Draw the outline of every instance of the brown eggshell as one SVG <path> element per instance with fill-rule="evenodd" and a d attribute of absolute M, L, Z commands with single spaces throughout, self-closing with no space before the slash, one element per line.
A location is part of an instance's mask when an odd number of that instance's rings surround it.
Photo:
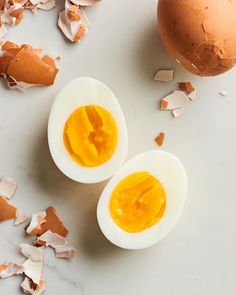
<path fill-rule="evenodd" d="M 6 72 L 9 76 L 14 78 L 17 81 L 22 81 L 26 83 L 32 84 L 36 84 L 48 86 L 53 84 L 58 71 L 53 60 L 48 56 L 46 56 L 41 59 L 38 54 L 38 50 L 30 48 L 27 46 L 22 46 L 22 48 L 17 55 L 13 58 L 9 64 Z"/>
<path fill-rule="evenodd" d="M 202 76 L 212 76 L 220 74 L 232 68 L 236 63 L 236 0 L 159 0 L 158 5 L 158 26 L 162 40 L 168 52 L 188 70 L 194 74 Z"/>

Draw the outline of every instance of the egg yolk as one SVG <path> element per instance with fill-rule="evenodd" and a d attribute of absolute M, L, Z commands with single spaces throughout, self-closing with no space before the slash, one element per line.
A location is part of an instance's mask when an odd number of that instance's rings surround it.
<path fill-rule="evenodd" d="M 161 219 L 165 211 L 166 205 L 166 195 L 163 187 L 159 180 L 147 172 L 138 172 L 129 175 L 120 182 L 115 188 L 111 196 L 110 203 L 110 213 L 116 224 L 124 230 L 131 233 L 141 232 L 155 224 Z"/>
<path fill-rule="evenodd" d="M 79 164 L 86 167 L 94 167 L 103 164 L 111 158 L 114 153 L 117 146 L 118 138 L 118 133 L 115 121 L 110 113 L 102 107 L 97 105 L 90 105 L 86 106 L 83 106 L 74 111 L 66 122 L 64 129 L 64 143 L 71 157 Z"/>

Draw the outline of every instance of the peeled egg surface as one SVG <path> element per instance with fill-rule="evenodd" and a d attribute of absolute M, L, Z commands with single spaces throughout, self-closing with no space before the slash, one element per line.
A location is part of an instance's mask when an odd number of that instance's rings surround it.
<path fill-rule="evenodd" d="M 48 139 L 50 152 L 55 163 L 58 167 L 65 175 L 74 180 L 83 183 L 95 183 L 103 181 L 111 177 L 122 165 L 126 156 L 128 145 L 128 139 L 125 119 L 119 103 L 116 97 L 110 89 L 100 81 L 90 78 L 83 77 L 75 79 L 68 83 L 58 94 L 53 103 L 50 113 L 48 124 Z"/>
<path fill-rule="evenodd" d="M 149 247 L 159 242 L 170 232 L 177 222 L 182 212 L 184 206 L 187 189 L 187 176 L 184 168 L 181 162 L 173 155 L 167 152 L 152 150 L 138 155 L 127 162 L 110 180 L 102 193 L 98 203 L 97 212 L 98 223 L 103 233 L 110 242 L 122 248 L 129 249 L 140 249 Z M 140 196 L 138 190 L 142 191 Z M 136 193 L 138 198 L 134 199 Z"/>
<path fill-rule="evenodd" d="M 196 75 L 205 76 L 214 76 L 225 72 L 233 67 L 236 63 L 236 0 L 158 0 L 158 26 L 162 40 L 167 51 L 189 71 Z"/>

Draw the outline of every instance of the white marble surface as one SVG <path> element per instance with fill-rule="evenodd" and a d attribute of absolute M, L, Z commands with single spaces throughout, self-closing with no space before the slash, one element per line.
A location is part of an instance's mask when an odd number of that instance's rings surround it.
<path fill-rule="evenodd" d="M 50 12 L 40 11 L 37 16 L 26 13 L 23 23 L 11 31 L 8 38 L 22 43 L 29 42 L 35 46 L 42 47 L 48 52 L 61 54 L 63 58 L 59 64 L 60 70 L 55 85 L 49 88 L 33 89 L 24 94 L 6 89 L 2 81 L 0 87 L 0 175 L 12 176 L 18 182 L 18 189 L 13 201 L 17 206 L 24 206 L 30 211 L 38 211 L 52 204 L 58 209 L 70 231 L 69 241 L 79 249 L 78 257 L 70 261 L 57 260 L 49 249 L 46 253 L 46 261 L 44 269 L 47 287 L 46 295 L 62 294 L 79 295 L 111 295 L 151 294 L 174 295 L 205 294 L 211 295 L 234 294 L 236 287 L 235 272 L 236 256 L 235 252 L 236 242 L 236 195 L 235 178 L 236 152 L 235 121 L 236 99 L 236 69 L 219 77 L 203 79 L 191 76 L 172 60 L 164 51 L 156 29 L 156 0 L 137 1 L 125 0 L 105 0 L 95 8 L 88 9 L 91 25 L 89 35 L 79 44 L 68 44 L 56 28 L 57 12 L 62 9 L 63 1 L 59 2 L 57 8 Z M 98 198 L 104 185 L 80 185 L 68 179 L 60 173 L 53 163 L 49 154 L 46 136 L 47 119 L 52 101 L 59 90 L 67 81 L 79 76 L 90 76 L 102 80 L 114 90 L 123 108 L 127 120 L 129 135 L 129 149 L 128 158 L 140 152 L 157 147 L 152 138 L 160 131 L 166 132 L 166 140 L 162 149 L 175 153 L 183 162 L 189 175 L 189 193 L 183 214 L 177 226 L 171 234 L 158 245 L 150 249 L 134 252 L 122 250 L 110 244 L 102 235 L 97 225 L 95 213 Z M 192 80 L 198 87 L 198 100 L 189 105 L 183 117 L 174 120 L 168 112 L 162 112 L 158 109 L 160 97 L 175 88 L 176 82 L 183 79 Z M 19 243 L 31 240 L 24 236 L 23 226 L 13 228 L 11 221 L 0 224 L 0 261 L 22 259 L 18 249 Z M 152 80 L 155 70 L 162 67 L 176 67 L 175 79 L 172 83 L 162 84 Z M 22 294 L 19 290 L 20 278 L 12 278 L 0 281 L 0 295 Z M 217 92 L 222 89 L 227 89 L 230 94 L 226 97 L 221 97 Z"/>

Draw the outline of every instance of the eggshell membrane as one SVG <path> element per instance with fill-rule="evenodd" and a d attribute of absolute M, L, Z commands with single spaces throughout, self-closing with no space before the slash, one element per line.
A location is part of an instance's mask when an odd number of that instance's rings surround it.
<path fill-rule="evenodd" d="M 111 177 L 122 165 L 126 157 L 128 146 L 128 137 L 125 119 L 119 103 L 112 91 L 103 83 L 95 79 L 83 77 L 75 79 L 68 83 L 60 92 L 57 96 L 52 106 L 48 124 L 48 139 L 50 151 L 53 159 L 57 166 L 65 175 L 74 180 L 83 183 L 97 183 L 105 180 Z M 118 143 L 115 151 L 112 157 L 108 161 L 97 167 L 83 167 L 73 160 L 66 148 L 63 139 L 63 131 L 66 122 L 72 113 L 78 108 L 87 105 L 98 105 L 103 107 L 111 113 L 116 123 L 118 131 Z"/>
<path fill-rule="evenodd" d="M 149 247 L 161 241 L 172 229 L 177 222 L 182 212 L 184 206 L 187 189 L 187 176 L 184 168 L 181 162 L 173 155 L 167 152 L 153 150 L 140 154 L 128 161 L 114 177 L 109 181 L 100 198 L 97 209 L 97 216 L 99 225 L 106 238 L 119 247 L 127 249 L 141 249 Z M 164 187 L 166 194 L 166 210 L 161 220 L 150 228 L 138 233 L 129 233 L 117 226 L 111 216 L 109 207 L 111 195 L 117 184 L 127 176 L 137 171 L 147 171 L 158 179 Z"/>
<path fill-rule="evenodd" d="M 236 0 L 184 0 L 159 0 L 158 5 L 158 26 L 162 40 L 168 52 L 188 70 L 194 74 L 202 76 L 211 76 L 220 74 L 232 68 L 236 63 Z"/>

